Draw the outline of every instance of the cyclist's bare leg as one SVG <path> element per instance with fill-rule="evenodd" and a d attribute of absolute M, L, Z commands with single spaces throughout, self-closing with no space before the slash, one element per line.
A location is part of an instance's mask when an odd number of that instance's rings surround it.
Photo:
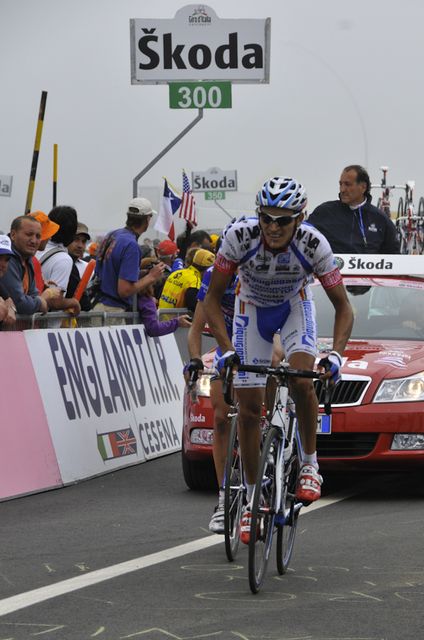
<path fill-rule="evenodd" d="M 228 416 L 230 408 L 225 402 L 223 397 L 222 384 L 222 380 L 211 380 L 210 394 L 211 402 L 214 413 L 214 428 L 213 451 L 213 456 L 216 474 L 219 487 L 222 487 L 224 474 L 230 428 L 230 422 Z"/>
<path fill-rule="evenodd" d="M 303 450 L 305 454 L 310 455 L 316 453 L 316 433 L 318 409 L 318 402 L 312 380 L 303 378 L 291 379 L 290 388 L 290 394 L 296 405 L 296 412 Z M 314 369 L 315 358 L 309 354 L 301 352 L 294 352 L 289 359 L 289 363 L 292 368 L 310 370 Z"/>
<path fill-rule="evenodd" d="M 262 410 L 262 404 L 264 396 L 264 389 L 260 388 L 237 388 L 237 396 L 239 403 L 239 412 L 240 416 L 239 425 L 239 438 L 244 469 L 247 484 L 254 485 L 256 481 L 259 457 L 260 441 L 260 421 Z"/>
<path fill-rule="evenodd" d="M 281 342 L 280 333 L 275 333 L 273 340 L 273 349 L 272 353 L 271 366 L 276 367 L 280 364 L 284 357 L 284 351 Z M 267 411 L 272 411 L 274 404 L 274 402 L 277 385 L 276 379 L 272 377 L 268 377 L 266 387 L 265 404 Z"/>

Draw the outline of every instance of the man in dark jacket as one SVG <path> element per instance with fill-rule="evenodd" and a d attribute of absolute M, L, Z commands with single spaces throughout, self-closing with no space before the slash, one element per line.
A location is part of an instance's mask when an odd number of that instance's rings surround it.
<path fill-rule="evenodd" d="M 41 225 L 35 218 L 28 216 L 19 216 L 12 221 L 10 236 L 12 244 L 12 254 L 10 258 L 7 271 L 2 279 L 2 283 L 12 299 L 18 314 L 31 315 L 38 312 L 46 313 L 61 292 L 55 287 L 48 288 L 40 294 L 35 284 L 34 273 L 32 258 L 38 249 L 41 238 Z"/>
<path fill-rule="evenodd" d="M 326 202 L 318 206 L 308 218 L 308 222 L 317 228 L 329 241 L 333 253 L 388 254 L 400 254 L 400 245 L 396 233 L 396 228 L 391 220 L 371 203 L 371 183 L 367 171 L 359 165 L 349 165 L 342 172 L 339 183 L 339 200 Z"/>

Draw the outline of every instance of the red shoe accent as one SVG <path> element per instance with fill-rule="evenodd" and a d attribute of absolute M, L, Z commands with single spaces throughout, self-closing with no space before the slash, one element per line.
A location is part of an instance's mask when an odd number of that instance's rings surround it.
<path fill-rule="evenodd" d="M 246 507 L 242 515 L 240 525 L 240 539 L 242 543 L 248 545 L 250 540 L 250 532 L 252 515 L 250 510 Z"/>
<path fill-rule="evenodd" d="M 296 490 L 296 498 L 302 502 L 312 502 L 318 500 L 321 495 L 321 485 L 323 480 L 317 469 L 312 465 L 306 464 L 301 467 L 298 479 L 298 482 Z"/>

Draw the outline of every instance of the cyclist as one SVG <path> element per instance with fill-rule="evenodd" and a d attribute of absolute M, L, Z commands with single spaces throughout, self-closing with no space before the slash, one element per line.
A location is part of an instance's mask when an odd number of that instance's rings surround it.
<path fill-rule="evenodd" d="M 293 368 L 313 370 L 316 354 L 316 334 L 315 309 L 308 283 L 314 273 L 318 277 L 335 309 L 333 350 L 318 363 L 326 371 L 325 378 L 335 383 L 340 379 L 341 355 L 351 332 L 353 315 L 340 274 L 328 242 L 322 234 L 304 220 L 303 210 L 307 201 L 305 189 L 296 179 L 284 177 L 277 177 L 266 181 L 256 197 L 256 217 L 243 217 L 227 226 L 220 249 L 217 255 L 208 291 L 204 303 L 208 323 L 223 353 L 218 362 L 218 370 L 241 363 L 270 364 L 274 333 L 279 332 L 286 359 Z M 241 540 L 247 544 L 250 527 L 250 503 L 256 478 L 259 457 L 260 419 L 266 377 L 238 371 L 234 380 L 240 410 L 240 431 L 239 436 L 246 478 L 248 503 L 243 513 L 241 525 Z M 318 404 L 312 380 L 294 378 L 289 390 L 295 403 L 303 450 L 296 496 L 301 501 L 310 502 L 320 498 L 322 478 L 318 472 L 316 448 L 316 431 Z M 232 343 L 227 333 L 221 307 L 221 301 L 229 282 L 238 268 L 239 282 L 235 303 Z"/>
<path fill-rule="evenodd" d="M 214 533 L 224 534 L 224 491 L 222 487 L 224 474 L 230 425 L 228 417 L 229 407 L 226 403 L 223 396 L 221 378 L 217 375 L 211 377 L 210 392 L 211 405 L 214 412 L 214 423 L 213 456 L 219 491 L 218 504 L 213 513 L 209 525 L 209 530 Z M 204 309 L 204 299 L 209 285 L 213 267 L 209 267 L 205 273 L 197 297 L 197 302 L 191 325 L 188 334 L 188 346 L 190 361 L 185 365 L 184 372 L 187 382 L 193 373 L 195 381 L 204 367 L 201 357 L 202 347 L 201 337 L 206 325 L 206 317 Z M 238 276 L 234 273 L 230 280 L 222 298 L 221 307 L 227 333 L 231 341 L 234 308 L 235 290 Z M 215 363 L 223 355 L 218 346 L 215 356 Z"/>

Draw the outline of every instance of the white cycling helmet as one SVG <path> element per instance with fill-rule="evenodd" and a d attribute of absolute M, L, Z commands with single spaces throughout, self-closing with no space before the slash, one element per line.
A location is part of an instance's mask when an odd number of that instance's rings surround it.
<path fill-rule="evenodd" d="M 275 177 L 265 182 L 256 197 L 256 206 L 278 207 L 300 212 L 307 205 L 307 196 L 305 188 L 295 179 L 288 177 Z"/>

